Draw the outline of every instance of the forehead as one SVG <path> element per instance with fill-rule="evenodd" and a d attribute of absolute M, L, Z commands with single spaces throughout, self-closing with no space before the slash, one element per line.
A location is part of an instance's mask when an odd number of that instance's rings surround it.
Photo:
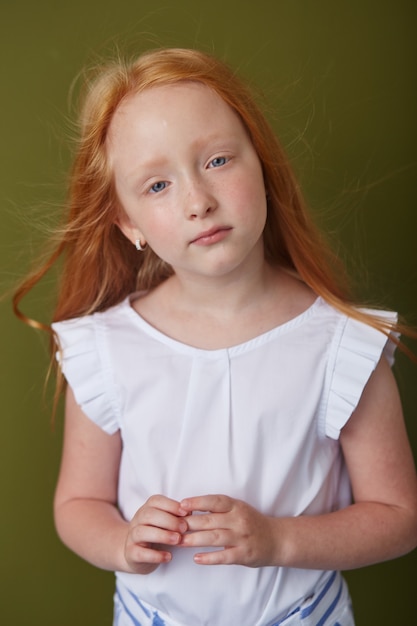
<path fill-rule="evenodd" d="M 108 136 L 110 146 L 116 144 L 118 139 L 128 136 L 132 137 L 133 133 L 140 134 L 143 139 L 152 138 L 156 139 L 159 134 L 181 126 L 183 132 L 192 131 L 216 131 L 223 132 L 227 129 L 234 131 L 244 130 L 239 116 L 215 91 L 204 85 L 196 82 L 187 81 L 166 85 L 157 86 L 148 88 L 141 92 L 127 96 L 119 105 L 114 114 L 110 124 Z"/>

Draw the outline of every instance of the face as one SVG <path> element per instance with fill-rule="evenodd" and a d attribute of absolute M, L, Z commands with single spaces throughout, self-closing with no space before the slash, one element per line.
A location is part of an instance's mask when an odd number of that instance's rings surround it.
<path fill-rule="evenodd" d="M 263 262 L 262 234 L 266 219 L 266 196 L 261 165 L 251 142 L 238 116 L 218 95 L 203 85 L 189 82 L 150 88 L 123 101 L 115 113 L 110 126 L 107 150 L 114 177 L 117 195 L 123 209 L 118 225 L 132 243 L 139 239 L 149 245 L 159 257 L 171 265 L 178 276 L 199 276 L 214 277 L 246 270 L 254 261 Z"/>

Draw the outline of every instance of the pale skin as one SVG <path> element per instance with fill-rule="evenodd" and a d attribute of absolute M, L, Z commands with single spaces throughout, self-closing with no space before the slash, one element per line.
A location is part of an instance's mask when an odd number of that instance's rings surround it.
<path fill-rule="evenodd" d="M 200 85 L 185 84 L 150 89 L 127 100 L 116 113 L 109 131 L 108 154 L 114 171 L 118 196 L 125 211 L 117 223 L 131 243 L 140 238 L 173 266 L 176 274 L 132 304 L 138 313 L 163 332 L 180 341 L 208 350 L 241 343 L 286 321 L 305 310 L 316 297 L 303 283 L 264 262 L 262 232 L 266 216 L 266 202 L 261 168 L 253 148 L 237 117 L 219 98 Z M 147 575 L 173 558 L 170 547 L 189 549 L 195 562 L 202 565 L 235 564 L 251 567 L 273 566 L 346 570 L 397 557 L 417 546 L 417 477 L 404 423 L 397 387 L 389 366 L 382 357 L 365 388 L 357 408 L 341 432 L 340 443 L 351 480 L 354 504 L 342 510 L 317 516 L 271 517 L 226 494 L 191 494 L 180 502 L 161 494 L 151 494 L 129 522 L 123 519 L 117 507 L 117 486 L 122 447 L 120 432 L 109 436 L 85 416 L 68 387 L 63 455 L 55 499 L 55 521 L 60 538 L 76 553 L 100 568 Z"/>

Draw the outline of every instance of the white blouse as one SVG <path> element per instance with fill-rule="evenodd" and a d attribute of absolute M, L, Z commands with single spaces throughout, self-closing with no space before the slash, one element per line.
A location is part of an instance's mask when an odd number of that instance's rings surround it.
<path fill-rule="evenodd" d="M 109 434 L 120 430 L 123 442 L 118 497 L 121 514 L 128 520 L 151 495 L 160 493 L 174 499 L 217 493 L 244 500 L 267 515 L 282 516 L 314 515 L 345 507 L 351 500 L 350 485 L 337 437 L 357 405 L 364 387 L 384 351 L 391 364 L 395 346 L 381 332 L 341 314 L 319 297 L 303 314 L 242 344 L 219 350 L 203 350 L 175 341 L 148 324 L 131 306 L 132 296 L 107 311 L 54 324 L 62 349 L 62 369 L 84 413 Z M 175 622 L 189 626 L 237 624 L 267 624 L 281 617 L 316 586 L 324 572 L 277 567 L 249 568 L 241 566 L 203 566 L 193 563 L 191 548 L 173 548 L 173 559 L 149 575 L 116 574 L 136 596 L 167 614 Z M 392 312 L 377 313 L 393 323 L 397 318 Z"/>

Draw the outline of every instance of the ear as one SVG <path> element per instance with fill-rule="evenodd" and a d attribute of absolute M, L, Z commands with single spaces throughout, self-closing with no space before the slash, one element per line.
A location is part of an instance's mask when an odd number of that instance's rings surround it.
<path fill-rule="evenodd" d="M 143 241 L 144 238 L 141 232 L 133 223 L 129 217 L 125 213 L 121 213 L 116 220 L 115 223 L 128 240 L 133 244 L 135 244 L 137 240 Z"/>

